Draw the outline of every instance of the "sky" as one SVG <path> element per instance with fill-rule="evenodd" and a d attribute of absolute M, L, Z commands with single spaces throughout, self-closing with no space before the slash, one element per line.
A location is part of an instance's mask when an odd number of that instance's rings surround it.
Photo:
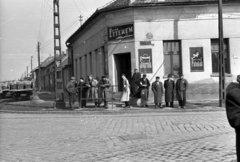
<path fill-rule="evenodd" d="M 27 66 L 30 73 L 31 68 L 31 56 L 33 56 L 33 69 L 38 66 L 37 57 L 37 43 L 40 42 L 41 46 L 40 57 L 41 62 L 51 55 L 52 56 L 54 55 L 53 46 L 53 0 L 0 0 L 0 81 L 17 79 L 27 72 Z M 82 15 L 84 21 L 99 8 L 112 1 L 113 0 L 59 0 L 60 12 L 60 22 L 62 51 L 66 51 L 65 41 L 78 29 L 80 25 L 79 16 Z"/>

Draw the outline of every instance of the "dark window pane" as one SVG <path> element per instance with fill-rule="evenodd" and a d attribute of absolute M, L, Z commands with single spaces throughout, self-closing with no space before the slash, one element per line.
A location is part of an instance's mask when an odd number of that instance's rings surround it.
<path fill-rule="evenodd" d="M 173 55 L 172 59 L 173 57 L 173 61 L 172 74 L 173 74 L 178 77 L 179 77 L 181 67 L 180 66 L 180 55 L 175 55 L 177 54 Z"/>
<path fill-rule="evenodd" d="M 163 42 L 164 54 L 164 62 L 165 60 L 164 69 L 164 74 L 165 76 L 169 74 L 174 74 L 178 78 L 181 70 L 180 56 L 181 56 L 180 46 L 180 42 L 178 41 L 165 41 L 167 42 Z"/>
<path fill-rule="evenodd" d="M 164 61 L 165 59 L 164 65 L 165 75 L 172 73 L 171 72 L 171 60 L 170 55 L 164 55 Z"/>
<path fill-rule="evenodd" d="M 211 41 L 211 45 L 212 61 L 212 72 L 214 73 L 218 73 L 219 71 L 218 59 L 219 57 L 218 58 L 219 52 L 219 43 L 218 39 L 212 39 Z M 224 51 L 223 55 L 224 53 L 225 65 L 225 71 L 226 73 L 230 73 L 230 63 L 229 52 L 229 48 L 228 39 L 224 39 Z"/>

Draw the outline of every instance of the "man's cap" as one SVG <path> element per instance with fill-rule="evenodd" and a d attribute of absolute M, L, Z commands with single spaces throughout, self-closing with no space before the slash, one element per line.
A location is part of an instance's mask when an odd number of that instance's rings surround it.
<path fill-rule="evenodd" d="M 238 75 L 237 78 L 237 82 L 239 82 L 240 84 L 240 75 Z"/>
<path fill-rule="evenodd" d="M 173 75 L 172 74 L 168 74 L 168 78 L 172 77 Z"/>
<path fill-rule="evenodd" d="M 143 76 L 148 76 L 145 74 L 143 74 Z"/>
<path fill-rule="evenodd" d="M 72 75 L 71 80 L 75 80 L 77 79 L 73 76 Z"/>
<path fill-rule="evenodd" d="M 106 78 L 106 75 L 103 75 L 102 78 Z"/>
<path fill-rule="evenodd" d="M 158 77 L 157 75 L 156 79 L 160 79 L 159 75 Z"/>

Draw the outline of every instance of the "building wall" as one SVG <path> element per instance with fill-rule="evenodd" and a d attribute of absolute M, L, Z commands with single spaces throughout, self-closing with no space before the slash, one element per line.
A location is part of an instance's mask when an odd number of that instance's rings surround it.
<path fill-rule="evenodd" d="M 136 68 L 139 68 L 138 53 L 138 49 L 152 49 L 153 73 L 147 74 L 151 82 L 155 80 L 155 76 L 160 76 L 162 81 L 167 78 L 164 72 L 163 41 L 179 40 L 181 43 L 181 56 L 182 72 L 191 84 L 189 93 L 195 98 L 199 98 L 196 93 L 208 94 L 210 93 L 217 97 L 218 75 L 213 75 L 212 70 L 211 39 L 218 39 L 218 12 L 217 5 L 209 5 L 207 6 L 185 6 L 157 7 L 126 9 L 102 14 L 91 23 L 83 32 L 78 35 L 76 40 L 72 42 L 73 50 L 73 60 L 79 60 L 81 57 L 81 61 L 74 61 L 74 63 L 78 62 L 74 67 L 75 71 L 74 74 L 78 79 L 82 77 L 86 78 L 90 73 L 99 79 L 104 73 L 103 60 L 104 56 L 100 54 L 107 50 L 108 58 L 108 71 L 109 77 L 115 85 L 115 66 L 114 55 L 125 53 L 131 53 L 131 71 Z M 229 40 L 230 63 L 231 67 L 231 74 L 226 76 L 226 82 L 228 83 L 236 78 L 239 73 L 240 65 L 240 32 L 239 28 L 240 24 L 240 4 L 223 5 L 223 21 L 224 37 Z M 134 23 L 134 39 L 130 40 L 114 41 L 107 41 L 107 27 L 123 25 Z M 191 72 L 190 67 L 190 56 L 189 47 L 203 47 L 204 63 L 204 72 Z M 140 45 L 140 41 L 151 41 L 151 45 Z M 153 39 L 147 38 L 147 33 L 153 33 Z M 101 50 L 104 46 L 108 49 Z"/>

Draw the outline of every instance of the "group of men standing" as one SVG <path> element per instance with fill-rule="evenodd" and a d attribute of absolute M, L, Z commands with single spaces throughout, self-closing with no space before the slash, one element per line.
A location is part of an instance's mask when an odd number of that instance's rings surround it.
<path fill-rule="evenodd" d="M 71 77 L 71 80 L 66 84 L 66 89 L 69 95 L 69 104 L 72 109 L 75 101 L 76 101 L 76 94 L 78 91 L 79 97 L 80 107 L 85 108 L 88 101 L 92 101 L 95 103 L 95 107 L 100 107 L 103 101 L 104 103 L 103 108 L 108 108 L 108 102 L 110 98 L 110 92 L 111 82 L 106 76 L 102 76 L 102 80 L 98 81 L 90 74 L 85 82 L 82 77 L 77 84 L 75 77 Z M 174 107 L 174 95 L 176 90 L 176 96 L 178 100 L 179 104 L 179 108 L 185 108 L 186 102 L 186 91 L 188 87 L 188 82 L 181 74 L 175 85 L 174 76 L 169 73 L 168 79 L 164 81 L 164 85 L 160 80 L 161 77 L 157 76 L 155 81 L 152 84 L 152 89 L 154 96 L 155 109 L 156 107 L 162 108 L 162 97 L 164 93 L 165 93 L 165 97 L 166 107 Z M 144 107 L 148 107 L 148 102 L 150 82 L 148 79 L 146 74 L 143 74 L 143 77 L 141 77 L 141 72 L 140 74 L 136 68 L 133 75 L 131 79 L 130 91 L 131 97 L 141 98 L 141 105 Z"/>
<path fill-rule="evenodd" d="M 174 107 L 173 102 L 174 104 L 174 95 L 176 90 L 176 96 L 179 103 L 179 108 L 185 108 L 186 102 L 186 92 L 188 88 L 188 82 L 184 77 L 182 74 L 175 84 L 174 77 L 174 75 L 168 74 L 168 79 L 164 81 L 164 85 L 160 80 L 160 78 L 161 77 L 157 76 L 155 81 L 152 84 L 152 89 L 154 96 L 154 98 L 155 108 L 159 107 L 162 108 L 162 97 L 164 93 L 164 88 L 165 90 L 165 99 L 166 107 Z M 131 79 L 131 96 L 134 97 L 141 98 L 141 103 L 143 107 L 148 107 L 147 102 L 148 100 L 150 83 L 145 74 L 144 73 L 142 78 L 141 79 L 141 74 L 136 68 L 133 75 Z"/>
<path fill-rule="evenodd" d="M 84 78 L 80 78 L 79 82 L 78 84 L 75 78 L 76 77 L 71 77 L 71 80 L 67 83 L 66 88 L 67 91 L 69 96 L 69 104 L 72 109 L 74 109 L 74 103 L 76 100 L 76 93 L 78 92 L 79 95 L 80 107 L 85 108 L 87 103 L 87 101 L 92 101 L 95 103 L 95 107 L 100 107 L 103 101 L 104 103 L 103 107 L 107 109 L 108 107 L 108 102 L 110 97 L 109 90 L 110 92 L 111 83 L 109 79 L 105 76 L 102 76 L 102 79 L 99 81 L 95 80 L 92 75 L 89 75 L 87 81 L 84 81 Z"/>

